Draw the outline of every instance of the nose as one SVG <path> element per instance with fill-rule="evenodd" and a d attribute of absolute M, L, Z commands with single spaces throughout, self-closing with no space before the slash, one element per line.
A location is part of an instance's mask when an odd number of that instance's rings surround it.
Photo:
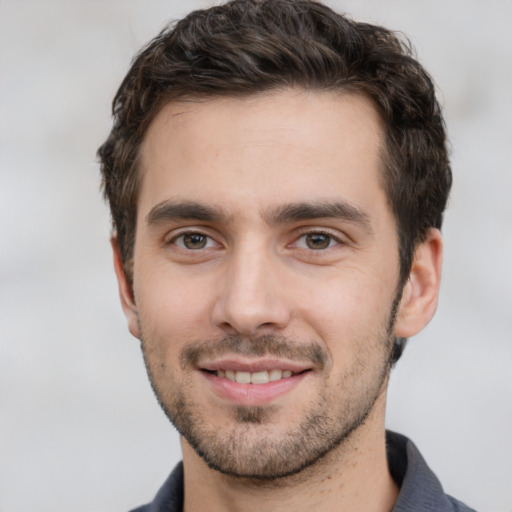
<path fill-rule="evenodd" d="M 235 334 L 247 336 L 253 336 L 283 329 L 290 321 L 291 311 L 289 302 L 286 298 L 286 289 L 282 280 L 278 278 L 280 273 L 277 258 L 255 248 L 251 250 L 240 250 L 231 256 L 219 287 L 219 292 L 213 311 L 213 320 L 215 324 L 229 334 Z"/>

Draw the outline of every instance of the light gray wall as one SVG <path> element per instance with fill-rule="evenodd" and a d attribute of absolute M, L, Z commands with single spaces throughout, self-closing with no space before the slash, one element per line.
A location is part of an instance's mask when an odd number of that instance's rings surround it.
<path fill-rule="evenodd" d="M 44 512 L 125 510 L 150 499 L 180 455 L 176 435 L 155 402 L 147 382 L 136 341 L 128 334 L 118 301 L 108 242 L 108 214 L 99 194 L 95 150 L 110 130 L 109 104 L 134 52 L 160 29 L 166 21 L 209 2 L 0 0 L 0 511 L 5 512 Z M 446 248 L 443 287 L 438 315 L 423 333 L 411 341 L 391 380 L 388 426 L 413 438 L 450 493 L 482 511 L 512 511 L 512 150 L 512 2 L 508 0 L 348 0 L 329 4 L 360 19 L 377 22 L 409 34 L 441 90 L 453 146 L 454 189 L 445 224 Z"/>

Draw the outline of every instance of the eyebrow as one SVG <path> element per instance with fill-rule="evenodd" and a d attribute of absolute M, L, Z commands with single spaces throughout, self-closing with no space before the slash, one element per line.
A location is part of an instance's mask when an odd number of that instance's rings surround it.
<path fill-rule="evenodd" d="M 318 219 L 338 219 L 347 221 L 358 225 L 366 231 L 371 233 L 372 229 L 369 215 L 359 208 L 347 202 L 335 200 L 337 201 L 322 201 L 295 203 L 281 206 L 271 210 L 267 214 L 268 222 L 272 224 L 284 224 L 284 223 Z"/>
<path fill-rule="evenodd" d="M 359 208 L 344 201 L 321 201 L 292 203 L 269 209 L 263 216 L 268 225 L 276 225 L 318 219 L 341 219 L 358 225 L 366 231 L 372 233 L 371 223 L 369 216 Z M 222 223 L 228 223 L 231 217 L 220 208 L 196 201 L 184 201 L 166 200 L 153 207 L 146 217 L 147 224 L 151 226 L 178 220 L 195 220 L 203 222 Z"/>
<path fill-rule="evenodd" d="M 219 209 L 200 202 L 192 201 L 179 201 L 167 200 L 158 204 L 152 208 L 146 217 L 146 223 L 149 225 L 156 225 L 171 221 L 180 220 L 194 220 L 206 222 L 219 222 L 226 219 L 226 214 Z"/>

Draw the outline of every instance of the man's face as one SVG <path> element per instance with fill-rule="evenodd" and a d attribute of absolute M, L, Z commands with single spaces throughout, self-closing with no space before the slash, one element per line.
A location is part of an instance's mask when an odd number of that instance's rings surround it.
<path fill-rule="evenodd" d="M 239 99 L 216 99 L 202 102 L 172 103 L 163 108 L 150 126 L 142 148 L 140 190 L 134 258 L 133 305 L 128 313 L 132 333 L 141 338 L 146 365 L 157 397 L 179 431 L 210 466 L 229 474 L 270 478 L 300 471 L 337 446 L 362 424 L 382 421 L 390 357 L 399 267 L 396 226 L 380 181 L 382 133 L 378 115 L 370 101 L 359 95 L 287 91 Z"/>

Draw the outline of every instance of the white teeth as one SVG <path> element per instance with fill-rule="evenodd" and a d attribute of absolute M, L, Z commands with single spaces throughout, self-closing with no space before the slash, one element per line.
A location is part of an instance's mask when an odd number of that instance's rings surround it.
<path fill-rule="evenodd" d="M 280 380 L 283 376 L 283 371 L 281 370 L 274 369 L 269 372 L 269 381 L 273 381 Z"/>
<path fill-rule="evenodd" d="M 263 384 L 269 382 L 269 373 L 266 371 L 262 371 L 260 372 L 256 372 L 252 373 L 250 377 L 252 385 L 253 384 Z"/>
<path fill-rule="evenodd" d="M 215 372 L 218 377 L 225 378 L 233 382 L 248 384 L 263 384 L 279 380 L 283 378 L 289 378 L 293 374 L 291 370 L 287 370 L 273 369 L 274 370 L 267 371 L 249 372 L 245 371 L 219 370 Z"/>
<path fill-rule="evenodd" d="M 237 383 L 249 384 L 251 381 L 251 372 L 237 371 L 236 374 L 235 378 Z"/>

